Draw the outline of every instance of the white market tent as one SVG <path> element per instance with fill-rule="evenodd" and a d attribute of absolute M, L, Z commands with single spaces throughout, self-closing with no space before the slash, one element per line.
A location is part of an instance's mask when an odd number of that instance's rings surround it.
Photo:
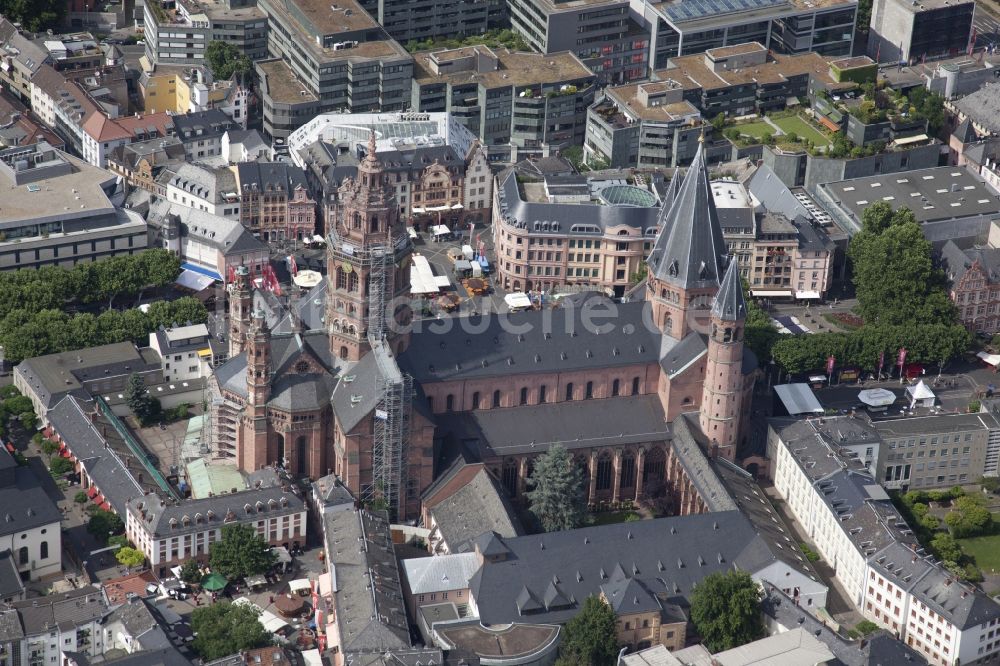
<path fill-rule="evenodd" d="M 873 389 L 867 389 L 859 392 L 858 399 L 873 411 L 884 411 L 887 407 L 895 402 L 896 398 L 895 394 L 888 390 L 883 388 L 877 388 Z"/>
<path fill-rule="evenodd" d="M 304 650 L 301 653 L 302 658 L 306 666 L 322 666 L 323 662 L 319 649 Z"/>
<path fill-rule="evenodd" d="M 931 407 L 935 404 L 936 397 L 932 390 L 921 380 L 915 385 L 908 386 L 906 390 L 911 399 L 911 409 L 916 406 L 925 407 Z"/>
<path fill-rule="evenodd" d="M 416 295 L 420 295 L 437 294 L 440 289 L 431 268 L 427 258 L 421 255 L 415 254 L 412 258 L 410 269 L 411 294 Z"/>
<path fill-rule="evenodd" d="M 432 228 L 432 234 L 436 237 L 444 236 L 451 233 L 450 229 L 445 225 L 434 225 Z"/>
<path fill-rule="evenodd" d="M 990 354 L 984 351 L 977 352 L 977 357 L 984 361 L 986 363 L 995 367 L 1000 366 L 1000 354 Z"/>
<path fill-rule="evenodd" d="M 803 414 L 823 414 L 825 410 L 807 383 L 795 383 L 793 384 L 778 384 L 774 388 L 777 395 L 788 414 L 792 416 Z"/>
<path fill-rule="evenodd" d="M 517 292 L 505 295 L 504 299 L 506 304 L 511 310 L 515 310 L 531 308 L 532 304 L 530 298 L 524 292 Z"/>
<path fill-rule="evenodd" d="M 259 620 L 266 631 L 272 633 L 276 633 L 289 626 L 287 622 L 268 610 L 262 608 L 245 597 L 241 597 L 232 602 L 236 604 L 247 605 L 260 611 Z"/>
<path fill-rule="evenodd" d="M 298 579 L 290 581 L 289 586 L 290 592 L 301 595 L 304 592 L 310 592 L 311 588 L 310 579 Z"/>
<path fill-rule="evenodd" d="M 180 286 L 196 292 L 202 291 L 213 284 L 215 280 L 213 278 L 188 270 L 183 270 L 176 280 L 176 284 Z"/>
<path fill-rule="evenodd" d="M 292 278 L 295 285 L 301 288 L 310 289 L 314 287 L 320 283 L 322 279 L 322 274 L 316 271 L 310 270 L 301 270 Z"/>

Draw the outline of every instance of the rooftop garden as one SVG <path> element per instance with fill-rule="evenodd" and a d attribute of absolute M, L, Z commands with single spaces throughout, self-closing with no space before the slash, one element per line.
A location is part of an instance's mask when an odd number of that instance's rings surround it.
<path fill-rule="evenodd" d="M 775 113 L 757 120 L 742 122 L 727 126 L 723 122 L 720 126 L 718 116 L 712 124 L 728 139 L 739 146 L 744 147 L 756 144 L 776 146 L 789 151 L 806 150 L 813 154 L 825 153 L 830 149 L 833 139 L 828 131 L 815 125 L 811 119 L 793 110 Z"/>
<path fill-rule="evenodd" d="M 459 48 L 468 46 L 483 45 L 490 47 L 505 47 L 513 51 L 527 51 L 531 49 L 521 36 L 511 29 L 495 29 L 479 35 L 471 35 L 464 38 L 431 38 L 424 40 L 410 40 L 405 45 L 405 49 L 411 53 L 429 50 Z"/>
<path fill-rule="evenodd" d="M 895 123 L 906 122 L 928 122 L 928 135 L 935 136 L 941 131 L 945 123 L 944 98 L 936 93 L 931 92 L 922 87 L 913 88 L 905 94 L 888 87 L 884 81 L 877 84 L 867 83 L 862 85 L 863 97 L 852 104 L 839 103 L 835 104 L 836 108 L 854 117 L 863 123 L 868 124 L 890 121 Z M 830 101 L 827 93 L 821 91 L 820 96 Z"/>

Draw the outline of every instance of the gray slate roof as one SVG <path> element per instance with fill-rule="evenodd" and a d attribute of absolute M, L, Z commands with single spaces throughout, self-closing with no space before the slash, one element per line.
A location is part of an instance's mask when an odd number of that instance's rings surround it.
<path fill-rule="evenodd" d="M 696 155 L 662 224 L 655 244 L 648 260 L 652 276 L 682 288 L 706 288 L 718 285 L 723 273 L 726 248 L 714 201 L 704 155 L 704 144 L 700 144 Z"/>
<path fill-rule="evenodd" d="M 737 257 L 734 256 L 730 261 L 718 293 L 714 299 L 711 311 L 713 316 L 718 317 L 724 321 L 743 321 L 746 316 L 746 306 Z"/>
<path fill-rule="evenodd" d="M 954 107 L 962 114 L 994 134 L 1000 133 L 1000 83 L 990 82 L 983 86 L 978 90 L 964 97 L 953 102 Z"/>
<path fill-rule="evenodd" d="M 475 549 L 471 541 L 486 531 L 491 531 L 505 537 L 512 537 L 521 534 L 520 525 L 503 489 L 496 478 L 484 467 L 465 485 L 449 497 L 432 506 L 429 510 L 437 525 L 438 530 L 453 553 Z"/>
<path fill-rule="evenodd" d="M 591 400 L 560 401 L 505 409 L 483 409 L 437 416 L 440 435 L 449 435 L 478 450 L 480 458 L 537 453 L 544 453 L 552 444 L 559 444 L 570 451 L 574 449 L 671 440 L 671 432 L 656 394 Z"/>
<path fill-rule="evenodd" d="M 472 589 L 483 624 L 524 623 L 563 623 L 575 615 L 585 599 L 622 576 L 637 580 L 652 594 L 664 601 L 688 596 L 695 585 L 711 573 L 743 566 L 744 552 L 759 539 L 749 522 L 736 510 L 600 526 L 499 540 L 508 552 L 506 559 L 485 564 L 473 578 Z M 544 605 L 547 596 L 555 601 L 548 606 Z"/>
<path fill-rule="evenodd" d="M 14 560 L 14 556 L 10 550 L 0 551 L 0 599 L 17 598 L 21 597 L 24 592 L 24 586 Z M 0 624 L 2 624 L 2 618 L 0 618 Z"/>
<path fill-rule="evenodd" d="M 42 487 L 40 482 L 32 470 L 26 467 L 18 467 L 13 474 L 13 483 L 0 488 L 0 537 L 4 537 L 38 527 L 55 525 L 56 531 L 63 516 L 56 505 Z"/>
<path fill-rule="evenodd" d="M 615 309 L 589 308 L 592 325 L 588 325 L 583 315 L 586 308 L 529 311 L 504 315 L 508 326 L 497 316 L 483 315 L 464 318 L 475 334 L 466 333 L 464 326 L 452 325 L 442 332 L 439 326 L 428 324 L 426 330 L 414 331 L 408 349 L 399 356 L 400 367 L 418 382 L 425 382 L 506 376 L 512 373 L 546 373 L 657 363 L 661 334 L 647 325 L 648 317 L 644 317 L 645 303 L 616 304 Z"/>
<path fill-rule="evenodd" d="M 28 637 L 52 631 L 57 627 L 64 629 L 80 626 L 103 617 L 109 610 L 100 591 L 97 587 L 90 585 L 68 592 L 50 595 L 45 597 L 14 602 L 10 605 L 16 609 L 20 617 L 24 633 Z"/>
<path fill-rule="evenodd" d="M 7 610 L 0 610 L 0 643 L 19 641 L 24 637 L 24 633 L 21 624 L 17 611 L 12 608 Z"/>
<path fill-rule="evenodd" d="M 108 622 L 119 622 L 127 633 L 137 644 L 137 648 L 143 650 L 157 650 L 170 647 L 171 643 L 145 600 L 140 598 L 133 598 L 126 603 L 113 610 L 108 618 Z"/>

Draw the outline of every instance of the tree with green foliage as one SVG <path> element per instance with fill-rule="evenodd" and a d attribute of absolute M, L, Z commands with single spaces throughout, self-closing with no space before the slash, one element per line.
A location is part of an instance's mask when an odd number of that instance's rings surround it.
<path fill-rule="evenodd" d="M 267 543 L 258 533 L 256 529 L 248 525 L 230 524 L 222 527 L 222 539 L 212 543 L 210 547 L 210 562 L 212 570 L 232 579 L 236 579 L 265 573 L 276 563 L 277 557 L 271 550 Z"/>
<path fill-rule="evenodd" d="M 86 504 L 89 499 L 86 492 L 81 490 L 74 494 L 74 502 L 81 505 Z"/>
<path fill-rule="evenodd" d="M 145 563 L 145 555 L 139 550 L 130 546 L 122 546 L 115 553 L 116 560 L 122 565 L 130 569 L 140 567 Z"/>
<path fill-rule="evenodd" d="M 70 460 L 62 457 L 58 457 L 50 461 L 49 466 L 49 470 L 53 476 L 62 476 L 71 472 L 74 470 L 74 465 Z"/>
<path fill-rule="evenodd" d="M 43 454 L 50 458 L 59 452 L 60 446 L 58 443 L 46 438 L 42 438 L 40 448 Z"/>
<path fill-rule="evenodd" d="M 705 646 L 713 653 L 727 650 L 757 640 L 763 633 L 760 606 L 761 593 L 757 584 L 746 571 L 729 570 L 724 573 L 718 572 L 709 575 L 695 587 L 690 599 L 691 618 Z"/>
<path fill-rule="evenodd" d="M 246 56 L 232 43 L 218 40 L 212 40 L 205 49 L 205 59 L 209 66 L 215 79 L 219 81 L 229 80 L 235 74 L 241 77 L 248 75 L 252 69 L 252 61 Z"/>
<path fill-rule="evenodd" d="M 132 373 L 128 378 L 125 391 L 125 398 L 127 406 L 142 425 L 147 425 L 160 414 L 161 409 L 158 400 L 151 395 L 142 377 L 137 373 Z"/>
<path fill-rule="evenodd" d="M 196 652 L 206 661 L 218 659 L 247 650 L 263 647 L 271 643 L 272 638 L 259 621 L 260 611 L 251 605 L 235 604 L 228 602 L 217 602 L 210 605 L 196 608 L 191 615 L 191 628 L 195 635 L 193 646 Z"/>
<path fill-rule="evenodd" d="M 563 630 L 556 666 L 575 666 L 579 665 L 600 666 L 613 666 L 616 662 L 619 649 L 616 636 L 616 616 L 611 607 L 597 596 L 588 596 L 579 613 L 567 622 Z"/>
<path fill-rule="evenodd" d="M 86 530 L 96 539 L 100 542 L 106 544 L 111 536 L 122 533 L 125 528 L 123 520 L 116 514 L 110 511 L 104 510 L 95 506 L 94 510 L 87 508 L 90 515 Z"/>
<path fill-rule="evenodd" d="M 127 535 L 122 534 L 110 536 L 107 541 L 107 546 L 112 547 L 122 547 L 131 546 L 131 542 L 129 541 Z"/>
<path fill-rule="evenodd" d="M 929 548 L 938 559 L 944 561 L 958 562 L 962 556 L 962 551 L 960 546 L 952 535 L 944 532 L 935 535 L 929 544 Z"/>
<path fill-rule="evenodd" d="M 66 12 L 67 4 L 56 0 L 0 0 L 0 15 L 4 16 L 8 21 L 20 23 L 27 30 L 31 32 L 43 32 L 48 29 L 59 29 Z"/>
<path fill-rule="evenodd" d="M 880 627 L 872 621 L 867 620 L 863 620 L 857 624 L 855 628 L 861 635 L 866 636 L 879 631 Z"/>
<path fill-rule="evenodd" d="M 946 514 L 945 521 L 951 532 L 957 538 L 963 538 L 982 535 L 989 532 L 993 525 L 992 514 L 986 506 L 985 499 L 977 495 L 969 495 L 957 498 L 954 502 L 954 508 Z"/>
<path fill-rule="evenodd" d="M 773 356 L 772 351 L 774 345 L 782 337 L 774 326 L 769 315 L 761 309 L 754 299 L 750 296 L 748 283 L 744 280 L 743 285 L 747 307 L 744 329 L 744 340 L 760 361 L 764 363 Z"/>
<path fill-rule="evenodd" d="M 718 132 L 722 130 L 725 126 L 726 122 L 726 116 L 724 112 L 720 112 L 712 119 L 711 124 L 714 130 Z"/>
<path fill-rule="evenodd" d="M 536 458 L 533 471 L 527 481 L 529 489 L 526 494 L 531 512 L 538 520 L 542 528 L 548 532 L 577 528 L 583 523 L 586 511 L 582 472 L 578 466 L 574 464 L 567 450 L 556 443 L 545 453 Z"/>
<path fill-rule="evenodd" d="M 180 574 L 180 579 L 186 583 L 191 585 L 198 584 L 202 580 L 203 576 L 199 562 L 193 559 L 188 559 L 181 565 Z"/>

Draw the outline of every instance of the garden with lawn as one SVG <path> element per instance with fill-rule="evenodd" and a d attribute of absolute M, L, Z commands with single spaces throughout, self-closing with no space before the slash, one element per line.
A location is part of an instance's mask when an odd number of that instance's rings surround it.
<path fill-rule="evenodd" d="M 766 135 L 773 135 L 776 133 L 774 127 L 764 121 L 756 121 L 736 125 L 734 129 L 738 130 L 741 135 L 749 136 L 761 142 Z"/>
<path fill-rule="evenodd" d="M 796 115 L 779 118 L 772 118 L 772 122 L 776 125 L 781 128 L 786 135 L 795 134 L 801 139 L 808 140 L 817 146 L 830 145 L 830 139 L 804 119 Z"/>

